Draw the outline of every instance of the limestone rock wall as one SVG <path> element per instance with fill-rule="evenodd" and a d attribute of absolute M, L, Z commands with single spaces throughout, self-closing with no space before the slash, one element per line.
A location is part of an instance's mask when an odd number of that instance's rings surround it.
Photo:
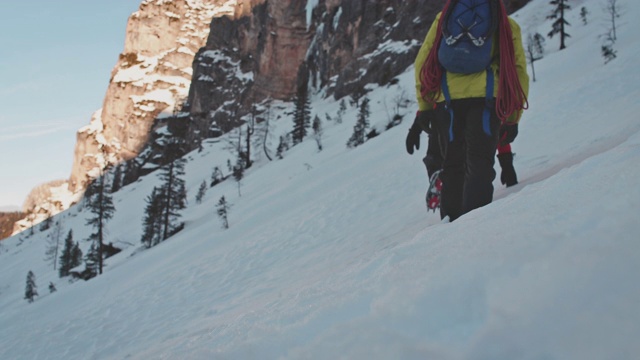
<path fill-rule="evenodd" d="M 237 0 L 144 0 L 137 11 L 128 19 L 124 48 L 112 72 L 102 108 L 99 112 L 101 123 L 100 130 L 85 128 L 78 131 L 72 171 L 69 183 L 70 191 L 76 192 L 84 189 L 88 180 L 101 170 L 100 166 L 119 162 L 135 157 L 144 146 L 155 119 L 172 113 L 176 104 L 180 104 L 188 93 L 192 75 L 192 64 L 195 53 L 205 44 L 209 31 L 209 26 L 213 17 L 233 14 Z"/>

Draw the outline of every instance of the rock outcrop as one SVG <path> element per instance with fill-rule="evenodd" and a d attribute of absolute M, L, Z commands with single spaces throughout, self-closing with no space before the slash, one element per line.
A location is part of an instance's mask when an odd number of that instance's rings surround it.
<path fill-rule="evenodd" d="M 214 18 L 206 45 L 196 55 L 193 66 L 193 78 L 188 99 L 188 110 L 193 120 L 192 125 L 198 129 L 214 129 L 225 132 L 239 124 L 239 119 L 251 109 L 251 105 L 267 98 L 285 100 L 291 100 L 300 86 L 312 87 L 316 92 L 324 91 L 326 95 L 340 98 L 365 89 L 365 84 L 374 83 L 383 85 L 391 82 L 412 63 L 433 18 L 441 5 L 428 0 L 357 0 L 261 1 L 250 1 L 251 10 L 246 2 L 238 5 L 234 18 Z"/>
<path fill-rule="evenodd" d="M 143 0 L 138 11 L 130 16 L 127 26 L 124 50 L 113 70 L 102 108 L 94 115 L 91 125 L 78 131 L 77 140 L 69 186 L 72 192 L 82 191 L 90 179 L 96 177 L 105 165 L 117 163 L 136 156 L 145 145 L 155 119 L 171 112 L 187 95 L 192 75 L 191 66 L 195 53 L 206 43 L 212 17 L 233 14 L 237 0 Z"/>

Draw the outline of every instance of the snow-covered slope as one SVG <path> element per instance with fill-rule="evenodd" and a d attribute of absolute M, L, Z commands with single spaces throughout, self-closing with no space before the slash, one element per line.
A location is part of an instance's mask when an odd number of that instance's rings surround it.
<path fill-rule="evenodd" d="M 531 85 L 530 102 L 514 146 L 520 185 L 505 190 L 496 180 L 494 202 L 445 225 L 425 208 L 426 173 L 420 155 L 408 156 L 404 149 L 404 138 L 415 107 L 407 109 L 404 123 L 354 149 L 345 148 L 357 113 L 350 107 L 341 124 L 325 121 L 324 150 L 319 153 L 312 138 L 291 149 L 282 160 L 268 162 L 264 158 L 251 168 L 239 187 L 231 180 L 209 189 L 201 205 L 193 200 L 201 181 L 208 180 L 214 165 L 226 169 L 226 141 L 206 143 L 203 151 L 190 153 L 186 171 L 190 205 L 183 214 L 186 229 L 158 246 L 145 251 L 139 246 L 144 200 L 158 180 L 152 174 L 114 194 L 117 213 L 108 225 L 109 241 L 126 249 L 107 261 L 106 273 L 89 281 L 70 284 L 43 261 L 47 232 L 13 237 L 0 244 L 0 359 L 105 359 L 332 359 L 635 359 L 640 357 L 640 287 L 636 276 L 640 273 L 640 186 L 640 112 L 637 61 L 640 54 L 639 26 L 631 20 L 640 17 L 640 4 L 627 0 L 618 33 L 618 58 L 606 65 L 599 52 L 604 18 L 599 0 L 571 3 L 568 49 L 557 52 L 557 40 L 547 41 L 547 56 L 536 64 L 537 81 Z M 372 123 L 382 129 L 393 106 L 390 100 L 404 91 L 411 95 L 413 69 L 408 69 L 396 86 L 371 91 Z M 550 10 L 546 0 L 535 0 L 516 15 L 524 34 L 536 31 L 546 35 L 551 24 L 539 15 Z M 88 247 L 84 213 L 76 206 L 57 216 L 65 234 L 70 228 L 83 248 Z M 35 272 L 41 296 L 32 304 L 22 299 L 28 270 Z M 230 229 L 223 231 L 214 206 L 222 195 L 231 202 Z M 318 98 L 313 102 L 313 113 L 335 117 L 338 103 Z M 274 138 L 291 128 L 290 116 L 275 120 L 285 110 L 274 107 Z M 588 26 L 582 26 L 578 16 L 581 5 L 592 12 Z M 55 281 L 58 291 L 49 295 L 46 285 Z"/>

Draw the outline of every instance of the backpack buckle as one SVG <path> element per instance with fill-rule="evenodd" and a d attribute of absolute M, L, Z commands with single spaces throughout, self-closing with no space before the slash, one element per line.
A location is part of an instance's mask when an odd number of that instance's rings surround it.
<path fill-rule="evenodd" d="M 470 33 L 467 33 L 468 37 L 470 38 L 472 42 L 475 46 L 480 47 L 484 45 L 486 37 L 477 37 L 479 38 L 474 37 L 472 33 L 468 32 Z"/>
<path fill-rule="evenodd" d="M 464 34 L 465 33 L 460 33 L 459 35 L 455 37 L 452 35 L 450 35 L 444 39 L 446 44 L 446 45 L 450 46 L 456 43 Z"/>

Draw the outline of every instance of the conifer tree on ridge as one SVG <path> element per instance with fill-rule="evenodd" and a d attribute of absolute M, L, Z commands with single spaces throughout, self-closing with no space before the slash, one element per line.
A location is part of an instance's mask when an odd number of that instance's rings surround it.
<path fill-rule="evenodd" d="M 560 37 L 560 50 L 567 48 L 565 44 L 565 39 L 571 36 L 566 32 L 565 27 L 570 25 L 566 20 L 565 11 L 570 9 L 571 7 L 567 4 L 568 0 L 552 0 L 548 3 L 555 6 L 555 8 L 551 14 L 546 17 L 549 19 L 556 19 L 552 25 L 552 30 L 548 33 L 548 37 L 551 38 L 558 33 Z"/>
<path fill-rule="evenodd" d="M 34 273 L 30 270 L 27 275 L 26 281 L 25 294 L 25 299 L 30 303 L 34 302 L 34 297 L 38 295 L 36 281 Z"/>

